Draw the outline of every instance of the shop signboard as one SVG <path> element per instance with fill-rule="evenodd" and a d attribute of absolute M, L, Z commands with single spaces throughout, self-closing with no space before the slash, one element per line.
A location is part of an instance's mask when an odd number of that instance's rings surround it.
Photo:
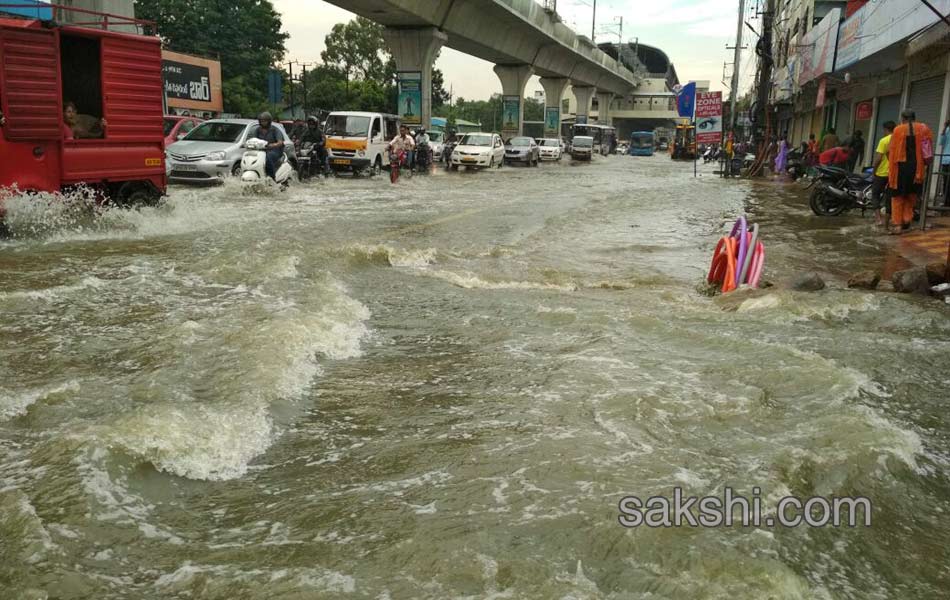
<path fill-rule="evenodd" d="M 163 50 L 162 55 L 163 80 L 166 100 L 169 108 L 218 114 L 223 110 L 223 99 L 220 61 L 212 59 Z"/>
<path fill-rule="evenodd" d="M 840 25 L 840 32 L 835 70 L 841 70 L 891 45 L 907 38 L 913 34 L 938 22 L 941 18 L 924 3 L 919 0 L 877 0 L 864 5 Z M 950 0 L 929 0 L 930 4 L 942 14 L 950 14 Z"/>
<path fill-rule="evenodd" d="M 867 120 L 871 119 L 873 112 L 873 103 L 870 101 L 863 101 L 856 104 L 855 115 L 855 120 Z"/>
<path fill-rule="evenodd" d="M 838 35 L 838 26 L 841 12 L 840 8 L 834 8 L 825 17 L 802 38 L 801 47 L 801 61 L 798 78 L 799 87 L 833 70 L 835 53 Z"/>
<path fill-rule="evenodd" d="M 722 123 L 723 109 L 721 92 L 700 92 L 696 94 L 695 116 L 696 128 L 696 141 L 700 144 L 719 144 L 722 140 Z"/>

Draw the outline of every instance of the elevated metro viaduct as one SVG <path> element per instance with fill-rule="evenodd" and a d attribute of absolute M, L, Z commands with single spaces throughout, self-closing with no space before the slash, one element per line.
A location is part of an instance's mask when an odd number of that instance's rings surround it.
<path fill-rule="evenodd" d="M 599 106 L 609 107 L 614 95 L 628 95 L 642 81 L 642 74 L 633 72 L 583 36 L 578 36 L 555 15 L 533 0 L 326 0 L 333 4 L 379 23 L 385 27 L 385 37 L 400 72 L 420 72 L 422 77 L 421 123 L 428 128 L 431 117 L 431 76 L 433 63 L 441 47 L 446 46 L 494 63 L 504 96 L 518 97 L 517 123 L 504 122 L 502 132 L 506 137 L 521 134 L 523 122 L 523 99 L 526 83 L 532 75 L 540 75 L 546 98 L 546 115 L 556 110 L 557 120 L 550 116 L 548 121 L 560 123 L 561 99 L 570 83 L 576 100 L 578 120 L 586 121 L 590 113 L 591 99 L 596 93 Z M 611 122 L 606 110 L 599 117 L 600 122 Z M 560 132 L 552 128 L 545 132 L 556 135 Z"/>

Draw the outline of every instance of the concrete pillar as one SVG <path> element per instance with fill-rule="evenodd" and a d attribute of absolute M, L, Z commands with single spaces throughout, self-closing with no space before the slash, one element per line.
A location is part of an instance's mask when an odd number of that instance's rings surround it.
<path fill-rule="evenodd" d="M 594 88 L 585 86 L 575 86 L 571 86 L 576 100 L 576 124 L 588 123 L 592 96 L 594 92 Z"/>
<path fill-rule="evenodd" d="M 612 124 L 612 119 L 610 116 L 610 105 L 614 97 L 614 93 L 609 92 L 597 91 L 598 105 L 598 122 L 609 125 Z"/>
<path fill-rule="evenodd" d="M 433 27 L 410 29 L 397 29 L 388 27 L 384 29 L 384 38 L 396 64 L 399 87 L 399 96 L 396 114 L 401 115 L 403 124 L 428 128 L 431 126 L 432 75 L 433 64 L 441 48 L 447 40 L 447 35 Z"/>
<path fill-rule="evenodd" d="M 542 77 L 540 80 L 545 93 L 545 136 L 560 137 L 561 125 L 561 103 L 564 92 L 569 82 L 568 78 L 552 78 Z"/>
<path fill-rule="evenodd" d="M 512 137 L 521 135 L 523 131 L 524 102 L 523 104 L 524 91 L 528 80 L 533 73 L 533 67 L 527 64 L 515 65 L 499 65 L 493 67 L 502 84 L 502 108 L 501 129 L 502 137 L 506 140 Z"/>

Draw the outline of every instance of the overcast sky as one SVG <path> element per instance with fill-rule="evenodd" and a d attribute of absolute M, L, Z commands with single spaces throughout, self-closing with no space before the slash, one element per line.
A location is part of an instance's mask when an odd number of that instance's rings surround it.
<path fill-rule="evenodd" d="M 732 62 L 732 52 L 724 47 L 733 44 L 737 22 L 738 0 L 597 0 L 597 41 L 617 41 L 619 17 L 623 17 L 623 39 L 628 42 L 638 37 L 640 42 L 660 48 L 670 56 L 681 82 L 692 80 L 710 80 L 712 90 L 727 90 L 731 67 L 727 67 L 726 77 L 727 85 L 722 84 L 724 62 Z M 287 44 L 289 59 L 304 62 L 319 62 L 325 38 L 334 24 L 352 19 L 353 14 L 321 0 L 272 0 L 283 17 L 284 29 L 291 36 Z M 446 88 L 451 88 L 457 98 L 486 99 L 493 93 L 501 91 L 500 83 L 492 70 L 492 64 L 444 47 L 436 64 L 445 74 Z M 586 35 L 590 35 L 592 19 L 591 0 L 558 0 L 558 10 L 565 23 Z M 752 51 L 745 50 L 741 70 L 743 92 L 750 86 L 755 68 Z M 747 21 L 758 28 L 753 12 L 754 2 L 747 2 Z M 528 84 L 525 95 L 530 95 L 541 86 L 535 76 Z M 755 38 L 747 27 L 744 33 L 744 45 L 754 46 Z"/>

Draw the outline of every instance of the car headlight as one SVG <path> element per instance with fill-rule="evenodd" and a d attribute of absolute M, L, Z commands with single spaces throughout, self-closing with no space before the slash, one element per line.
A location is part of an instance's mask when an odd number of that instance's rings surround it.
<path fill-rule="evenodd" d="M 222 151 L 216 151 L 208 154 L 206 158 L 210 161 L 220 161 L 226 159 L 226 153 Z"/>
<path fill-rule="evenodd" d="M 359 150 L 358 152 L 358 156 L 363 157 L 365 156 L 365 151 L 363 150 Z"/>

